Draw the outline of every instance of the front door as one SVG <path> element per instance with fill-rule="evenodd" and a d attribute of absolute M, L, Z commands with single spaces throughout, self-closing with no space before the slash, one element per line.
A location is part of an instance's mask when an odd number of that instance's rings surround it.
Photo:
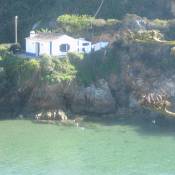
<path fill-rule="evenodd" d="M 38 42 L 36 42 L 35 46 L 35 50 L 36 56 L 39 56 L 40 54 L 40 43 Z"/>

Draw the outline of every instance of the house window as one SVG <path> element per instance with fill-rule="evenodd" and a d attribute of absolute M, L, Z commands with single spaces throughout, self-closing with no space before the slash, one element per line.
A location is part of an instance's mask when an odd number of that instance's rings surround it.
<path fill-rule="evenodd" d="M 60 47 L 60 51 L 63 52 L 68 52 L 70 49 L 70 45 L 68 44 L 61 44 Z"/>
<path fill-rule="evenodd" d="M 84 43 L 81 45 L 86 46 L 90 45 L 88 44 L 90 43 Z"/>

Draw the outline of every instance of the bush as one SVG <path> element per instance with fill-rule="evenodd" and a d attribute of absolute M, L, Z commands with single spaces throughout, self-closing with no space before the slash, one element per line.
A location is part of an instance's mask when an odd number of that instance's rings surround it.
<path fill-rule="evenodd" d="M 160 19 L 156 18 L 158 19 L 153 20 L 153 23 L 158 26 L 162 27 L 166 27 L 169 23 L 169 21 L 168 20 L 164 20 Z"/>
<path fill-rule="evenodd" d="M 0 44 L 0 55 L 3 56 L 7 53 L 9 52 L 11 45 L 12 44 Z"/>
<path fill-rule="evenodd" d="M 76 76 L 77 71 L 76 70 L 73 64 L 71 64 L 68 58 L 66 58 L 50 57 L 45 55 L 43 56 L 39 59 L 38 60 L 34 59 L 28 59 L 19 57 L 12 55 L 9 54 L 2 58 L 0 65 L 1 70 L 3 70 L 3 74 L 5 74 L 5 78 L 8 82 L 9 85 L 15 87 L 25 86 L 30 83 L 31 84 L 35 84 L 36 86 L 44 83 L 45 84 L 50 84 L 57 83 L 61 81 L 69 81 L 73 80 Z"/>
<path fill-rule="evenodd" d="M 8 83 L 10 87 L 28 87 L 44 85 L 55 84 L 65 81 L 71 81 L 76 79 L 82 84 L 86 85 L 91 83 L 95 81 L 100 78 L 104 78 L 112 72 L 117 70 L 117 64 L 115 61 L 115 57 L 105 50 L 101 50 L 101 51 L 93 53 L 87 55 L 78 53 L 69 53 L 67 57 L 63 58 L 57 57 L 52 57 L 44 55 L 38 59 L 28 59 L 19 57 L 9 54 L 1 58 L 0 65 L 1 74 Z"/>
<path fill-rule="evenodd" d="M 77 64 L 84 60 L 85 56 L 85 54 L 83 53 L 75 53 L 71 52 L 73 53 L 68 53 L 68 55 L 67 55 L 69 59 L 72 64 Z"/>
<path fill-rule="evenodd" d="M 57 21 L 66 32 L 70 32 L 72 33 L 77 32 L 81 32 L 82 30 L 86 30 L 90 28 L 91 26 L 91 22 L 92 24 L 93 17 L 86 15 L 70 15 L 66 14 L 66 15 L 59 16 L 57 19 Z"/>
<path fill-rule="evenodd" d="M 121 22 L 119 21 L 121 20 L 113 19 L 107 19 L 107 25 L 110 26 L 116 25 Z"/>
<path fill-rule="evenodd" d="M 140 31 L 133 33 L 133 39 L 137 40 L 150 41 L 154 41 L 164 39 L 164 37 L 162 33 L 161 34 L 159 30 L 140 30 Z"/>
<path fill-rule="evenodd" d="M 89 54 L 88 55 L 84 54 L 76 54 L 72 53 L 68 55 L 70 61 L 74 66 L 77 72 L 76 77 L 79 82 L 84 85 L 88 85 L 98 79 L 105 78 L 112 72 L 116 72 L 118 69 L 118 64 L 116 61 L 114 56 L 112 55 L 113 51 L 110 52 L 112 53 L 105 51 L 107 50 L 100 50 L 100 51 Z"/>
<path fill-rule="evenodd" d="M 104 27 L 106 24 L 106 20 L 102 19 L 94 19 L 92 22 L 93 26 L 96 27 Z"/>
<path fill-rule="evenodd" d="M 13 87 L 18 86 L 22 86 L 22 84 L 26 81 L 32 81 L 33 79 L 33 75 L 35 75 L 35 73 L 39 71 L 40 66 L 38 61 L 34 59 L 27 59 L 19 57 L 9 54 L 5 55 L 7 56 L 2 57 L 1 64 L 2 67 L 5 73 L 5 77 L 7 80 L 9 85 L 12 85 Z"/>
<path fill-rule="evenodd" d="M 40 58 L 41 76 L 41 81 L 50 84 L 57 83 L 61 81 L 69 81 L 73 80 L 76 76 L 76 72 L 77 72 L 74 66 L 70 63 L 69 59 L 65 58 L 53 57 L 49 57 L 45 55 L 46 56 L 44 56 Z"/>
<path fill-rule="evenodd" d="M 35 31 L 38 33 L 51 33 L 51 30 L 47 28 L 41 28 Z"/>

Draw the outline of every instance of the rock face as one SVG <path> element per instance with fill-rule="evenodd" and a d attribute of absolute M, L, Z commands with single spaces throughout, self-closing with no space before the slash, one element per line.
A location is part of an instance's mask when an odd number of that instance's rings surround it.
<path fill-rule="evenodd" d="M 96 114 L 99 116 L 105 114 L 115 113 L 118 115 L 135 113 L 132 115 L 144 115 L 145 112 L 139 104 L 139 99 L 143 93 L 159 93 L 164 92 L 171 100 L 172 104 L 175 104 L 175 48 L 172 43 L 170 44 L 155 40 L 149 41 L 143 39 L 141 42 L 134 40 L 129 36 L 133 32 L 137 32 L 141 30 L 154 29 L 162 29 L 162 31 L 166 31 L 167 26 L 160 28 L 160 26 L 152 23 L 148 19 L 140 17 L 136 15 L 127 15 L 120 27 L 120 30 L 115 30 L 114 34 L 110 36 L 110 46 L 109 50 L 112 54 L 108 57 L 104 57 L 101 63 L 102 65 L 105 59 L 111 59 L 112 63 L 118 63 L 119 71 L 110 72 L 109 76 L 105 76 L 105 79 L 98 80 L 87 87 L 80 85 L 75 81 L 70 83 L 62 82 L 57 84 L 47 85 L 35 88 L 30 93 L 26 104 L 23 104 L 24 95 L 20 92 L 17 92 L 9 95 L 0 100 L 4 100 L 6 105 L 7 103 L 12 104 L 19 104 L 19 111 L 22 105 L 24 109 L 33 109 L 33 111 L 40 111 L 44 110 L 50 118 L 48 111 L 53 111 L 62 109 L 64 111 L 70 111 L 74 113 L 82 114 L 86 113 L 91 114 Z M 175 1 L 167 1 L 172 3 L 171 10 L 175 12 Z M 155 116 L 155 112 L 146 113 L 146 114 Z M 64 117 L 61 118 L 66 118 L 63 113 L 59 115 Z M 164 0 L 160 0 L 163 4 Z M 104 38 L 108 36 L 104 34 Z M 15 111 L 17 109 L 11 109 Z M 105 54 L 107 54 L 108 50 Z"/>
<path fill-rule="evenodd" d="M 78 86 L 77 82 L 72 82 L 72 84 L 65 84 L 48 86 L 43 88 L 35 89 L 34 90 L 32 94 L 30 99 L 26 105 L 26 109 L 34 109 L 37 111 L 45 111 L 46 114 L 49 111 L 60 111 L 61 108 L 64 111 L 70 111 L 74 113 L 83 114 L 89 113 L 90 114 L 105 114 L 112 113 L 116 110 L 115 105 L 115 100 L 111 93 L 111 91 L 108 85 L 108 82 L 102 79 L 103 80 L 99 80 L 96 84 L 92 84 L 87 87 Z"/>
<path fill-rule="evenodd" d="M 154 20 L 144 17 L 139 16 L 135 14 L 127 14 L 122 21 L 121 25 L 120 27 L 121 31 L 128 30 L 134 32 L 142 32 L 146 30 L 159 30 L 164 32 L 168 31 L 170 27 L 174 27 L 174 22 L 175 21 L 171 20 L 171 23 L 167 23 L 169 22 L 165 20 L 164 23 L 161 23 L 159 20 L 159 19 Z M 174 9 L 175 7 L 175 2 L 174 4 Z"/>
<path fill-rule="evenodd" d="M 99 80 L 96 85 L 92 84 L 91 86 L 87 87 L 82 87 L 77 89 L 74 96 L 72 103 L 72 110 L 75 112 L 82 113 L 86 112 L 87 113 L 95 113 L 100 114 L 111 113 L 115 111 L 115 101 L 112 95 L 109 87 L 107 82 L 104 80 Z"/>
<path fill-rule="evenodd" d="M 147 26 L 149 21 L 145 18 L 143 18 L 139 16 L 132 14 L 128 14 L 128 16 L 127 14 L 123 20 L 121 27 L 122 27 L 122 31 L 124 29 L 129 29 L 133 31 L 136 31 L 143 30 L 147 29 Z"/>
<path fill-rule="evenodd" d="M 136 113 L 132 115 L 144 115 L 145 111 L 138 103 L 140 98 L 142 94 L 147 93 L 164 93 L 172 100 L 170 100 L 173 104 L 175 101 L 175 72 L 174 68 L 175 64 L 175 57 L 171 54 L 172 46 L 167 44 L 157 42 L 153 43 L 149 42 L 143 43 L 129 43 L 121 46 L 115 45 L 116 51 L 116 55 L 118 55 L 118 60 L 120 63 L 120 68 L 121 72 L 117 75 L 118 79 L 118 84 L 114 86 L 113 84 L 110 86 L 114 92 L 117 105 L 119 110 L 124 108 L 126 113 L 134 112 Z M 148 115 L 155 116 L 157 113 L 147 113 L 145 114 Z"/>
<path fill-rule="evenodd" d="M 96 114 L 99 116 L 105 114 L 116 113 L 116 116 L 123 114 L 126 115 L 145 115 L 145 111 L 139 104 L 139 100 L 142 94 L 149 93 L 158 93 L 165 92 L 171 100 L 173 104 L 175 100 L 175 57 L 172 51 L 173 46 L 158 42 L 151 43 L 125 42 L 121 44 L 121 41 L 112 44 L 114 49 L 113 51 L 113 56 L 119 67 L 120 71 L 117 73 L 111 73 L 105 80 L 103 79 L 91 84 L 87 87 L 81 86 L 75 82 L 68 84 L 53 85 L 43 88 L 45 89 L 40 88 L 34 91 L 29 106 L 33 106 L 31 108 L 38 106 L 38 109 L 43 109 L 47 111 L 52 110 L 57 110 L 61 109 L 64 111 L 70 111 L 79 114 Z M 155 115 L 155 113 L 146 113 L 146 115 Z"/>

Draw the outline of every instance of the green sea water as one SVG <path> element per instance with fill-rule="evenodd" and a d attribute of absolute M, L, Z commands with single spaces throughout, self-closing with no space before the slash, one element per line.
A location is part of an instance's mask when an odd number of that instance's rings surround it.
<path fill-rule="evenodd" d="M 112 123 L 85 122 L 82 127 L 70 127 L 46 124 L 38 124 L 25 120 L 5 120 L 0 122 L 0 175 L 175 175 L 175 132 L 172 130 L 167 131 L 168 128 L 161 129 L 157 126 L 151 123 L 146 126 L 135 125 L 124 121 L 120 122 Z"/>

